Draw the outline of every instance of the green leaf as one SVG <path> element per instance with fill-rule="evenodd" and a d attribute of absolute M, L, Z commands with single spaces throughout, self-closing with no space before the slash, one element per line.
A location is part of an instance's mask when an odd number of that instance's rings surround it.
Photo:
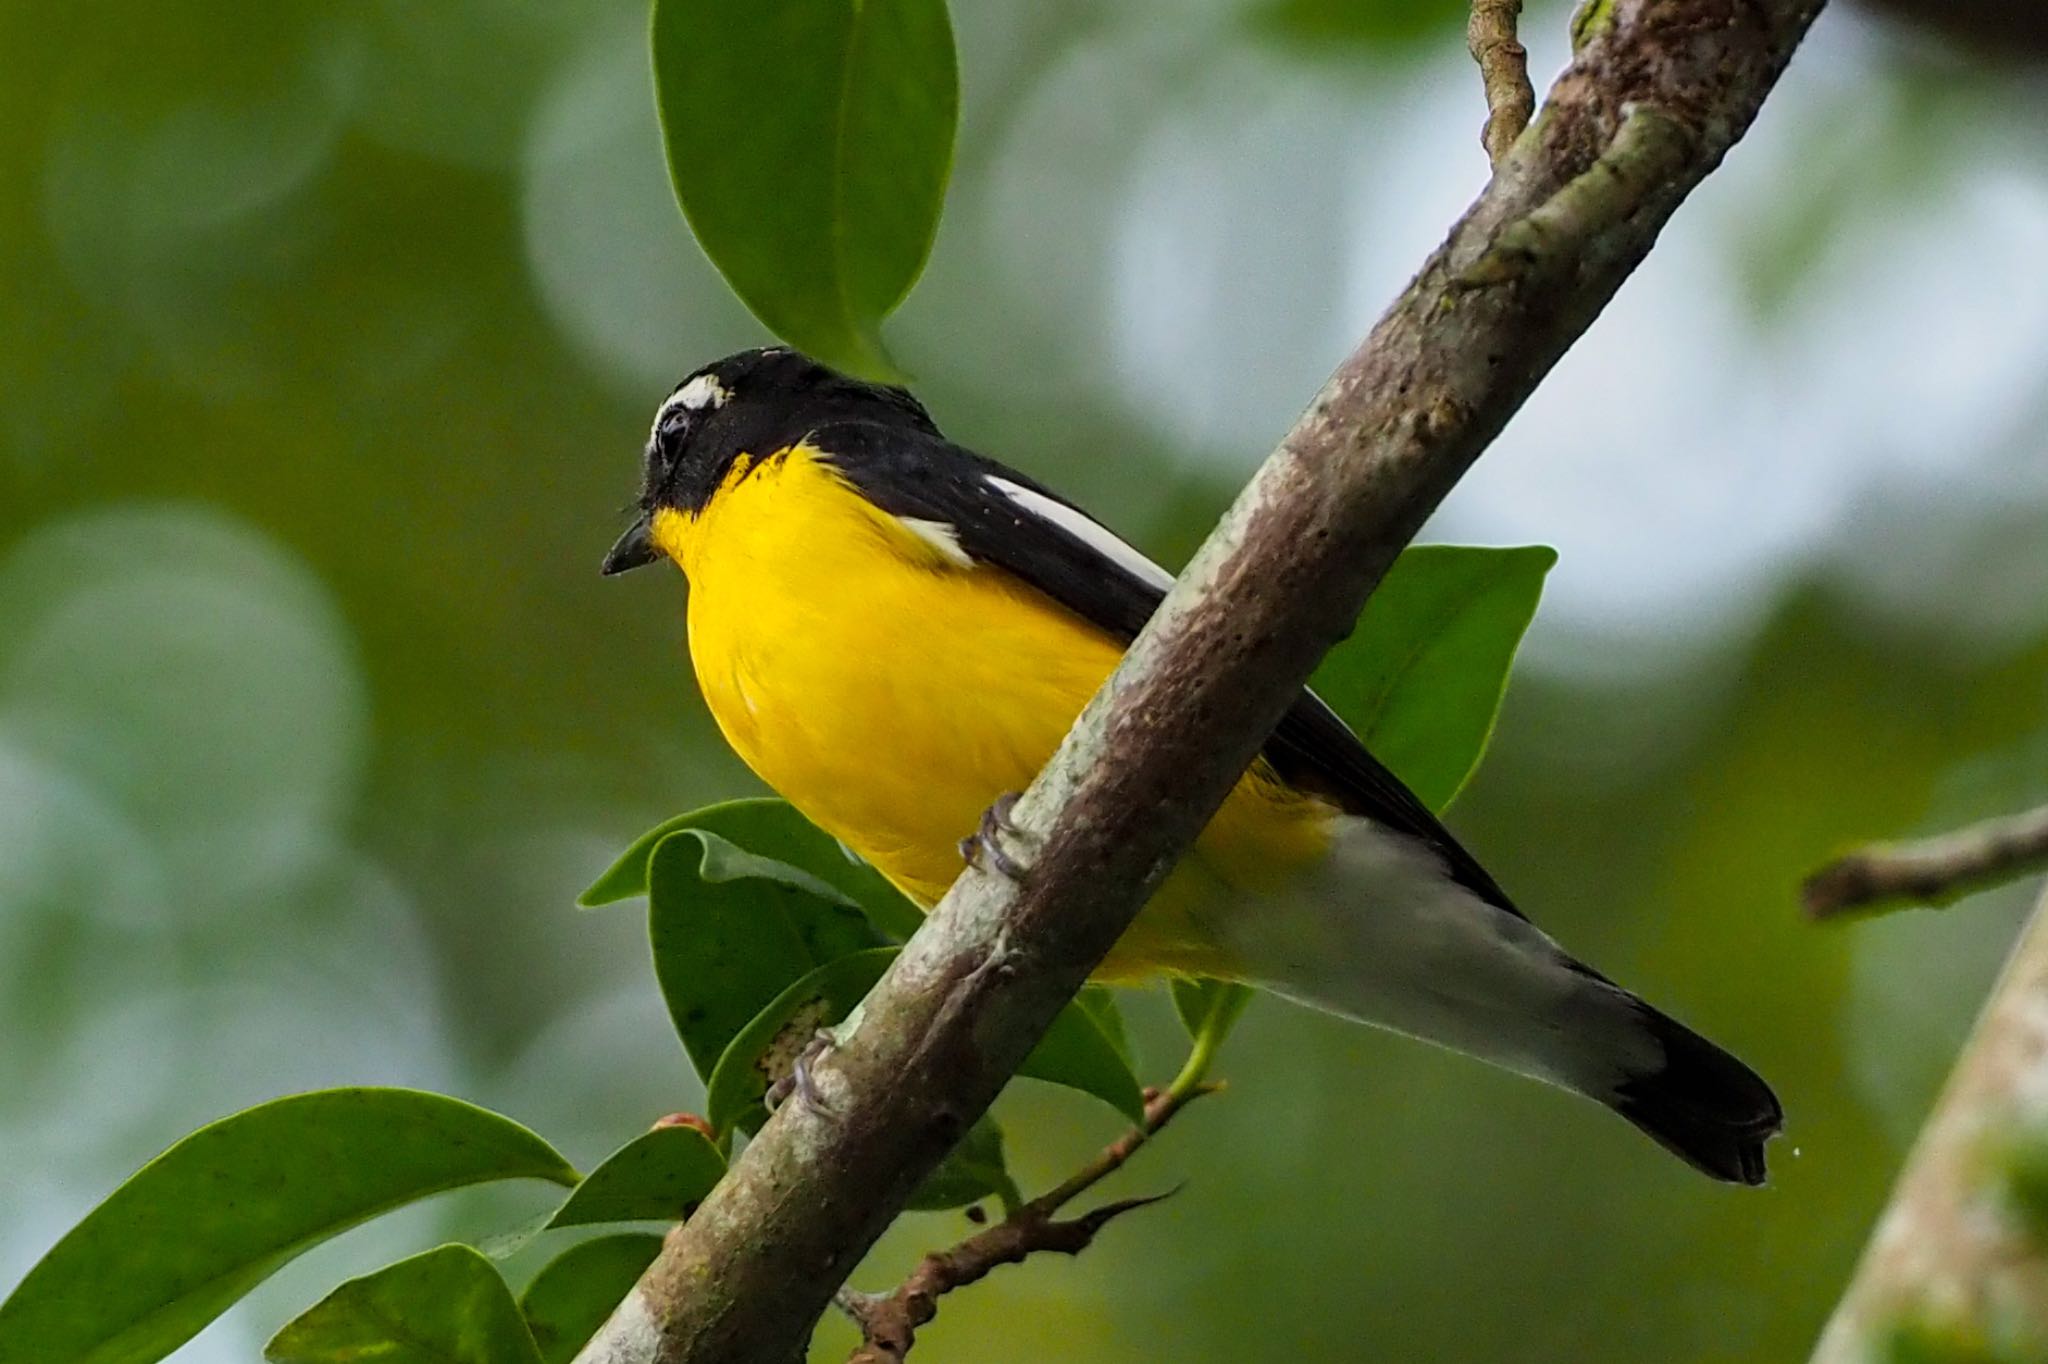
<path fill-rule="evenodd" d="M 265 1358 L 277 1364 L 540 1364 L 540 1354 L 507 1285 L 488 1259 L 467 1245 L 446 1245 L 345 1283 L 281 1330 L 266 1346 Z"/>
<path fill-rule="evenodd" d="M 649 861 L 649 921 L 656 976 L 677 1031 L 696 1070 L 707 1082 L 731 1039 L 786 988 L 823 963 L 876 946 L 882 941 L 859 911 L 800 869 L 746 851 L 706 829 L 673 832 L 656 844 Z"/>
<path fill-rule="evenodd" d="M 1143 1123 L 1144 1103 L 1141 1089 L 1128 1061 L 1087 1006 L 1070 1001 L 1022 1065 L 1017 1074 L 1073 1088 L 1104 1100 L 1134 1123 Z"/>
<path fill-rule="evenodd" d="M 707 1083 L 706 1118 L 722 1139 L 736 1127 L 752 1130 L 764 1116 L 763 1098 L 769 1085 L 789 1072 L 799 1054 L 819 1029 L 840 1022 L 858 1005 L 886 969 L 898 950 L 887 946 L 847 955 L 822 965 L 787 987 L 737 1032 L 720 1057 Z"/>
<path fill-rule="evenodd" d="M 949 173 L 958 107 L 956 58 L 945 0 L 657 0 L 651 28 L 656 97 L 672 184 L 698 242 L 738 295 L 774 333 L 829 364 L 878 381 L 898 378 L 879 341 L 879 322 L 906 296 L 931 251 Z"/>
<path fill-rule="evenodd" d="M 520 1296 L 519 1305 L 538 1348 L 542 1364 L 570 1364 L 583 1345 L 593 1336 L 661 1250 L 663 1237 L 648 1233 L 623 1233 L 591 1239 L 570 1248 L 543 1267 Z"/>
<path fill-rule="evenodd" d="M 665 1126 L 645 1132 L 609 1156 L 576 1187 L 546 1224 L 549 1229 L 580 1225 L 641 1220 L 681 1221 L 724 1175 L 727 1162 L 705 1134 L 688 1126 Z"/>
<path fill-rule="evenodd" d="M 1127 1031 L 1114 991 L 1110 987 L 1099 985 L 1086 985 L 1076 996 L 1075 1003 L 1089 1014 L 1115 1049 L 1127 1066 L 1133 1065 L 1134 1057 Z"/>
<path fill-rule="evenodd" d="M 838 892 L 848 903 L 860 907 L 880 931 L 899 940 L 907 939 L 922 921 L 922 912 L 885 878 L 811 823 L 784 800 L 770 797 L 744 799 L 713 805 L 670 819 L 639 838 L 577 901 L 591 908 L 642 895 L 647 891 L 649 862 L 656 847 L 672 833 L 698 828 L 717 835 L 733 845 L 807 874 Z"/>
<path fill-rule="evenodd" d="M 1550 547 L 1493 548 L 1429 545 L 1406 550 L 1371 597 L 1350 638 L 1330 652 L 1312 683 L 1371 749 L 1433 811 L 1446 809 L 1475 769 L 1490 736 L 1516 649 L 1535 611 L 1546 574 L 1557 559 Z"/>
<path fill-rule="evenodd" d="M 1002 1131 L 994 1119 L 985 1113 L 958 1145 L 930 1175 L 906 1204 L 913 1210 L 934 1211 L 967 1205 L 996 1196 L 1008 1210 L 1023 1200 L 1007 1168 Z"/>
<path fill-rule="evenodd" d="M 1174 977 L 1170 987 L 1176 1012 L 1191 1039 L 1213 1038 L 1211 1046 L 1218 1045 L 1244 1011 L 1255 993 L 1251 987 L 1239 983 L 1206 978 Z"/>
<path fill-rule="evenodd" d="M 308 1248 L 372 1217 L 430 1194 L 493 1180 L 535 1178 L 572 1186 L 578 1176 L 540 1137 L 508 1119 L 445 1096 L 395 1089 L 341 1089 L 298 1095 L 261 1105 L 198 1130 L 142 1168 L 55 1245 L 0 1308 L 0 1364 L 146 1364 L 170 1353 L 277 1268 Z"/>

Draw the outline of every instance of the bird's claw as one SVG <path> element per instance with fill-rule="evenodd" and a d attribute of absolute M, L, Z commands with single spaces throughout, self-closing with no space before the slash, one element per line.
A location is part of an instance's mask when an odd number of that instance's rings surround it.
<path fill-rule="evenodd" d="M 816 1084 L 812 1067 L 831 1050 L 836 1040 L 829 1030 L 819 1029 L 794 1059 L 790 1073 L 771 1084 L 763 1097 L 764 1105 L 771 1114 L 793 1095 L 801 1099 L 806 1106 L 819 1113 L 830 1113 L 831 1107 Z"/>
<path fill-rule="evenodd" d="M 1007 851 L 1003 841 L 1005 837 L 1022 837 L 1024 832 L 1009 819 L 1020 796 L 1011 791 L 1000 796 L 982 814 L 977 831 L 960 841 L 959 848 L 963 861 L 980 869 L 992 871 L 1012 881 L 1022 882 L 1028 868 Z"/>

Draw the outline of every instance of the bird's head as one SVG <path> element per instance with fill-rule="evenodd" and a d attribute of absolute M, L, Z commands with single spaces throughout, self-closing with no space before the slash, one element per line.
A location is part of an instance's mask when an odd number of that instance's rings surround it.
<path fill-rule="evenodd" d="M 679 383 L 657 409 L 644 451 L 642 481 L 635 520 L 606 555 L 601 572 L 612 576 L 661 559 L 655 523 L 665 512 L 695 517 L 709 504 L 741 455 L 762 459 L 799 442 L 820 426 L 839 420 L 894 420 L 932 429 L 927 413 L 906 390 L 855 380 L 786 347 L 744 350 L 702 367 Z"/>

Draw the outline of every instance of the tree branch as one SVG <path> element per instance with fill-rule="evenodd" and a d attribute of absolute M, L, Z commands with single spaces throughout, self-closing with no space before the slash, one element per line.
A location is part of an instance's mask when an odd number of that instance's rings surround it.
<path fill-rule="evenodd" d="M 843 1292 L 837 1301 L 862 1330 L 863 1342 L 846 1364 L 890 1364 L 901 1361 L 911 1349 L 916 1331 L 936 1316 L 938 1299 L 949 1291 L 975 1283 L 1000 1265 L 1021 1262 L 1033 1254 L 1048 1251 L 1078 1255 L 1107 1223 L 1125 1213 L 1160 1201 L 1169 1194 L 1127 1199 L 1108 1204 L 1078 1218 L 1060 1219 L 1056 1216 L 1068 1203 L 1120 1168 L 1190 1102 L 1221 1087 L 1197 1081 L 1148 1094 L 1144 1125 L 1131 1129 L 1060 1185 L 1019 1208 L 997 1225 L 968 1238 L 952 1248 L 925 1256 L 906 1281 L 890 1294 L 872 1295 Z"/>
<path fill-rule="evenodd" d="M 1986 821 L 1939 836 L 1901 844 L 1872 844 L 1827 864 L 1808 877 L 1801 890 L 1805 910 L 1814 919 L 1823 920 L 1897 900 L 1938 904 L 2048 867 L 2048 805 L 2014 815 Z"/>
<path fill-rule="evenodd" d="M 1065 1002 L 1095 969 L 1249 763 L 1324 651 L 1350 628 L 1369 592 L 1406 542 L 1648 251 L 1669 215 L 1749 126 L 1822 0 L 1613 0 L 1612 13 L 1559 79 L 1533 131 L 1518 140 L 1481 195 L 1356 352 L 1344 362 L 1234 504 L 1012 815 L 1037 853 L 1021 883 L 967 870 L 893 963 L 842 1043 L 814 1072 L 830 1111 L 795 1102 L 778 1110 L 579 1358 L 585 1364 L 783 1364 L 918 1184 L 986 1108 Z M 1478 290 L 1454 285 L 1508 225 L 1532 213 L 1597 163 L 1633 107 L 1651 108 L 1688 130 L 1683 152 L 1656 182 L 1630 181 L 1630 200 L 1592 222 L 1567 218 L 1545 250 L 1559 266 Z"/>
<path fill-rule="evenodd" d="M 1491 163 L 1497 166 L 1526 127 L 1534 111 L 1534 92 L 1527 73 L 1527 54 L 1517 37 L 1517 23 L 1523 0 L 1472 0 L 1467 32 L 1468 49 L 1480 69 L 1489 113 L 1480 138 Z"/>
<path fill-rule="evenodd" d="M 2036 1351 L 2048 1340 L 2048 1253 L 2004 1205 L 2000 1167 L 2010 1170 L 2013 1144 L 2048 1132 L 2048 897 L 2044 897 L 2024 930 L 1906 1164 L 1848 1288 L 1817 1347 L 1813 1364 L 1861 1364 L 1884 1356 L 1886 1344 L 1902 1329 L 1926 1325 L 2029 1336 Z"/>

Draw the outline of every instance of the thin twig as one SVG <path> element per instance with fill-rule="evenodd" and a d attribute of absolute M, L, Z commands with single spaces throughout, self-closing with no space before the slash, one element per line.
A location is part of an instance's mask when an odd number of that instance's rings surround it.
<path fill-rule="evenodd" d="M 979 1281 L 1000 1265 L 1018 1263 L 1041 1251 L 1078 1255 L 1109 1222 L 1126 1213 L 1163 1200 L 1174 1192 L 1119 1200 L 1075 1218 L 1058 1219 L 1058 1211 L 1123 1165 L 1187 1104 L 1222 1087 L 1200 1081 L 1148 1093 L 1143 1125 L 1131 1129 L 1062 1183 L 1020 1207 L 1003 1220 L 948 1249 L 926 1255 L 900 1286 L 888 1294 L 865 1294 L 843 1288 L 834 1301 L 861 1329 L 864 1341 L 849 1357 L 848 1364 L 900 1364 L 914 1343 L 916 1331 L 935 1317 L 940 1296 Z"/>
<path fill-rule="evenodd" d="M 1982 822 L 1949 833 L 1909 843 L 1870 845 L 1827 864 L 1807 878 L 1802 889 L 1803 906 L 1811 917 L 1820 921 L 1895 901 L 1937 904 L 2048 868 L 2048 805 L 2018 814 Z"/>
<path fill-rule="evenodd" d="M 1481 72 L 1489 113 L 1480 138 L 1491 163 L 1497 166 L 1531 120 L 1535 108 L 1534 92 L 1527 73 L 1527 52 L 1517 38 L 1517 23 L 1523 0 L 1472 0 L 1467 32 L 1468 47 Z"/>

